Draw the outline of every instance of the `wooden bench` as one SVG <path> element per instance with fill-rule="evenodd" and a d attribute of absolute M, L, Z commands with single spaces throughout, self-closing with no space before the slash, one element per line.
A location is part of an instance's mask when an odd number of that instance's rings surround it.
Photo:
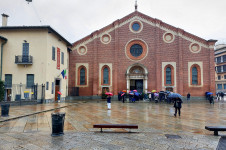
<path fill-rule="evenodd" d="M 226 126 L 205 126 L 205 129 L 210 131 L 214 131 L 214 135 L 217 136 L 218 135 L 218 131 L 226 131 Z"/>
<path fill-rule="evenodd" d="M 95 124 L 94 123 L 93 128 L 101 128 L 101 133 L 102 131 L 103 133 L 102 128 L 121 128 L 134 129 L 138 129 L 138 125 L 132 124 Z"/>

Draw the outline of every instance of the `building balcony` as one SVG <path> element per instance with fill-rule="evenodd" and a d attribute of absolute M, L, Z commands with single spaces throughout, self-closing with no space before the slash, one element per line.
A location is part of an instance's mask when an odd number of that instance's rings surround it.
<path fill-rule="evenodd" d="M 19 56 L 15 56 L 15 63 L 18 64 L 26 65 L 27 64 L 33 64 L 33 56 L 27 55 L 17 55 Z"/>

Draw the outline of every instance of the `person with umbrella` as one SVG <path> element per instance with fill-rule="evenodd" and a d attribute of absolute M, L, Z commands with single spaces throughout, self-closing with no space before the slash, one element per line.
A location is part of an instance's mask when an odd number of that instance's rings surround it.
<path fill-rule="evenodd" d="M 176 117 L 177 113 L 177 109 L 178 111 L 179 117 L 181 115 L 181 111 L 182 103 L 183 103 L 181 99 L 182 98 L 177 97 L 172 99 L 174 99 L 174 102 L 175 112 L 174 116 Z"/>
<path fill-rule="evenodd" d="M 123 93 L 121 94 L 122 100 L 123 104 L 125 101 L 125 93 Z"/>
<path fill-rule="evenodd" d="M 209 95 L 209 100 L 210 104 L 213 103 L 214 105 L 214 102 L 213 93 L 210 92 L 206 94 Z"/>
<path fill-rule="evenodd" d="M 113 94 L 109 92 L 104 93 L 107 95 L 107 105 L 109 111 L 111 108 L 111 96 L 113 96 Z"/>

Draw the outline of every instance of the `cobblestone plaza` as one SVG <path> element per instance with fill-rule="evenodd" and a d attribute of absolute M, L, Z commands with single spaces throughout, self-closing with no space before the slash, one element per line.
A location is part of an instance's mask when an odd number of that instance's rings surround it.
<path fill-rule="evenodd" d="M 141 101 L 134 103 L 122 103 L 118 101 L 112 101 L 112 110 L 107 110 L 107 103 L 103 100 L 92 100 L 88 101 L 76 101 L 68 103 L 60 103 L 44 104 L 28 106 L 11 106 L 10 108 L 9 117 L 1 117 L 0 130 L 0 150 L 23 149 L 96 149 L 157 149 L 161 150 L 168 149 L 216 149 L 221 136 L 214 136 L 213 132 L 205 130 L 205 125 L 224 125 L 226 120 L 225 114 L 226 112 L 226 106 L 224 102 L 216 102 L 210 105 L 207 100 L 186 102 L 183 103 L 181 117 L 173 117 L 174 109 L 172 104 L 147 102 L 148 101 Z M 50 114 L 57 111 L 64 112 L 66 113 L 64 128 L 64 136 L 52 137 L 51 132 L 52 124 Z M 94 129 L 92 124 L 106 124 L 137 124 L 140 128 L 137 130 L 121 129 L 104 129 L 102 134 L 99 129 Z M 224 132 L 219 132 L 219 135 L 224 135 Z M 4 121 L 8 119 L 12 119 L 14 120 Z"/>

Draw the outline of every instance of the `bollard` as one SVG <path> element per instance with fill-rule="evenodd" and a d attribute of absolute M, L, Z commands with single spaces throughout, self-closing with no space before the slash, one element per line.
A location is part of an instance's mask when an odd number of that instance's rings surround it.
<path fill-rule="evenodd" d="M 9 115 L 9 110 L 10 104 L 1 104 L 1 116 L 4 117 L 8 117 L 9 116 L 8 113 Z"/>
<path fill-rule="evenodd" d="M 58 113 L 53 113 L 51 114 L 52 118 L 52 134 L 50 135 L 55 136 L 60 136 L 64 134 L 63 129 L 64 131 L 64 127 L 65 113 L 63 112 L 56 112 Z"/>

